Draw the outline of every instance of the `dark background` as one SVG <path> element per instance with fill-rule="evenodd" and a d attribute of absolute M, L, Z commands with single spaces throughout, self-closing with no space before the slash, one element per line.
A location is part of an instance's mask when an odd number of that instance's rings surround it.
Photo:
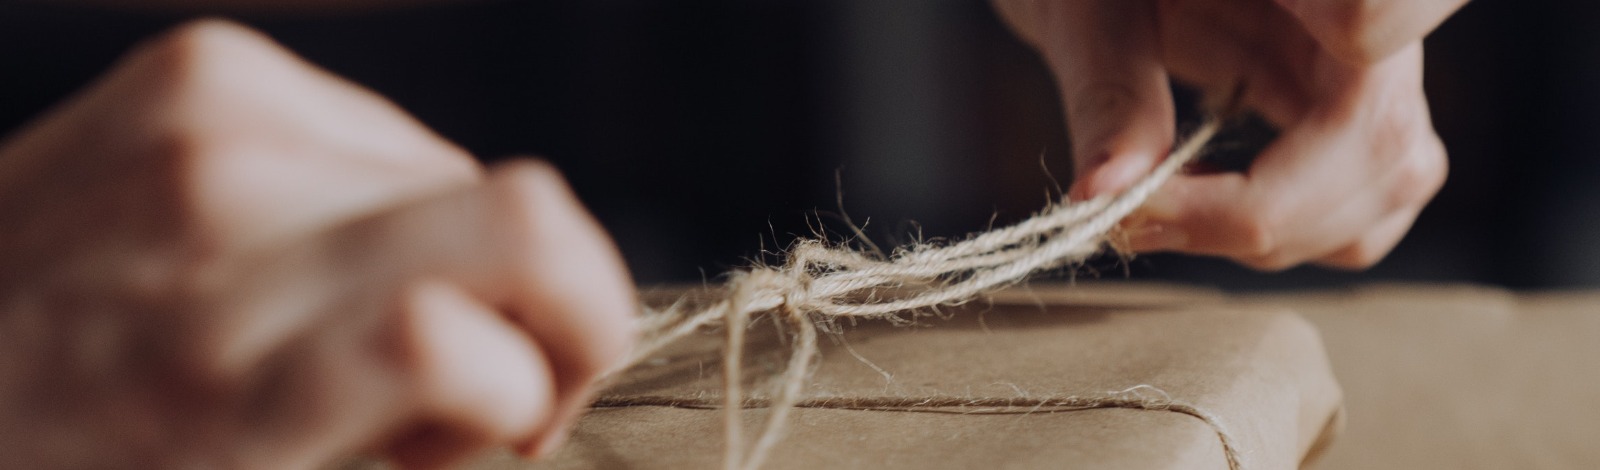
<path fill-rule="evenodd" d="M 1042 62 L 1004 29 L 984 0 L 868 1 L 847 0 L 605 1 L 493 2 L 299 18 L 260 14 L 235 17 L 261 29 L 318 64 L 385 94 L 451 139 L 491 161 L 513 155 L 540 155 L 555 162 L 614 236 L 640 282 L 699 281 L 784 244 L 821 221 L 838 230 L 836 195 L 842 190 L 845 210 L 880 242 L 954 236 L 1019 219 L 1044 206 L 1055 187 L 1044 166 L 1066 186 L 1071 166 L 1057 98 Z M 1600 286 L 1600 159 L 1600 27 L 1600 3 L 1479 1 L 1467 6 L 1427 40 L 1427 87 L 1437 128 L 1451 155 L 1451 179 L 1395 253 L 1369 272 L 1347 273 L 1307 267 L 1276 274 L 1255 273 L 1224 261 L 1165 255 L 1095 261 L 1084 275 L 1166 279 L 1238 289 L 1326 286 L 1385 280 L 1463 281 L 1529 288 Z M 0 2 L 0 132 L 10 132 L 100 73 L 130 45 L 185 18 L 181 16 Z"/>

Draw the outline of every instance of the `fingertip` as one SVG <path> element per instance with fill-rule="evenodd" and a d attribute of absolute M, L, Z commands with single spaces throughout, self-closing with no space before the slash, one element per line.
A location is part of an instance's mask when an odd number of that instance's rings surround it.
<path fill-rule="evenodd" d="M 459 288 L 444 283 L 426 282 L 410 288 L 407 313 L 412 354 L 424 415 L 459 427 L 464 434 L 480 435 L 492 443 L 526 435 L 551 420 L 556 393 L 548 360 L 518 327 Z"/>
<path fill-rule="evenodd" d="M 1092 158 L 1083 166 L 1083 174 L 1076 182 L 1069 193 L 1074 199 L 1085 200 L 1104 195 L 1111 195 L 1125 190 L 1150 171 L 1155 159 L 1152 155 L 1126 154 L 1115 157 L 1103 152 Z"/>
<path fill-rule="evenodd" d="M 561 204 L 577 204 L 576 197 L 570 185 L 557 167 L 546 160 L 535 158 L 518 158 L 492 166 L 488 171 L 490 183 L 516 194 L 516 200 L 542 201 L 547 204 L 553 202 Z"/>
<path fill-rule="evenodd" d="M 1234 257 L 1238 253 L 1253 253 L 1254 239 L 1261 232 L 1254 229 L 1258 214 L 1252 212 L 1247 180 L 1239 174 L 1210 174 L 1206 175 L 1178 175 L 1169 180 L 1146 200 L 1130 219 L 1140 223 L 1126 229 L 1129 248 L 1136 252 L 1173 251 L 1196 254 Z"/>
<path fill-rule="evenodd" d="M 1055 75 L 1078 171 L 1072 194 L 1080 200 L 1120 192 L 1161 160 L 1172 141 L 1174 132 L 1172 96 L 1154 19 L 1153 2 L 1042 2 L 1054 6 L 1047 20 L 1059 37 L 1051 39 L 1046 57 Z"/>
<path fill-rule="evenodd" d="M 533 335 L 555 364 L 563 402 L 573 393 L 627 356 L 633 345 L 635 316 L 637 312 L 636 294 L 626 264 L 602 226 L 585 209 L 555 167 L 538 160 L 523 160 L 498 166 L 491 178 L 499 208 L 494 222 L 501 236 L 490 245 L 501 247 L 496 260 L 504 267 L 492 282 L 499 283 L 503 302 L 526 331 Z"/>

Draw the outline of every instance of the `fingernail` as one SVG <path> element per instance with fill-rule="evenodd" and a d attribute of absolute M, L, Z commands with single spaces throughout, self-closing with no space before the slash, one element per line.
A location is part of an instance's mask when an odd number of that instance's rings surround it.
<path fill-rule="evenodd" d="M 1113 160 L 1106 154 L 1101 154 L 1090 160 L 1089 164 L 1085 165 L 1086 173 L 1073 188 L 1075 197 L 1079 199 L 1086 199 L 1101 195 L 1113 193 L 1124 190 L 1148 170 L 1137 163 L 1146 159 L 1127 156 L 1123 156 Z"/>
<path fill-rule="evenodd" d="M 1171 225 L 1155 224 L 1129 230 L 1128 244 L 1130 249 L 1136 252 L 1168 251 L 1182 248 L 1188 244 L 1188 236 L 1184 231 Z"/>
<path fill-rule="evenodd" d="M 1075 166 L 1073 175 L 1074 183 L 1069 187 L 1068 196 L 1073 200 L 1084 200 L 1092 197 L 1096 194 L 1091 192 L 1092 188 L 1089 182 L 1102 165 L 1109 159 L 1109 153 L 1102 152 L 1086 160 L 1079 160 Z"/>

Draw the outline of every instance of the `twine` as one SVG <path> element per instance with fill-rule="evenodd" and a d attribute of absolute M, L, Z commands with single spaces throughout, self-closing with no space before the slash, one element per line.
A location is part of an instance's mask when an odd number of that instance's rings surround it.
<path fill-rule="evenodd" d="M 663 347 L 703 327 L 720 322 L 726 334 L 723 366 L 724 397 L 725 470 L 754 470 L 760 467 L 781 438 L 788 415 L 796 407 L 820 405 L 802 399 L 802 390 L 809 377 L 816 354 L 818 329 L 840 319 L 876 319 L 903 320 L 900 315 L 962 304 L 983 293 L 1022 282 L 1033 274 L 1078 263 L 1097 253 L 1113 229 L 1195 156 L 1218 131 L 1218 120 L 1206 120 L 1154 170 L 1121 193 L 1076 202 L 1065 199 L 1014 225 L 981 233 L 948 245 L 921 243 L 900 247 L 887 257 L 818 239 L 805 239 L 796 243 L 781 266 L 760 266 L 731 274 L 724 287 L 725 297 L 707 305 L 689 308 L 684 301 L 662 311 L 649 312 L 641 319 L 645 338 L 622 369 L 639 364 Z M 793 329 L 791 353 L 773 398 L 757 402 L 771 410 L 754 444 L 746 446 L 739 410 L 751 403 L 745 399 L 741 378 L 745 329 L 752 316 L 771 312 L 780 324 Z M 1032 405 L 1152 408 L 1150 400 L 1111 397 L 1089 400 L 1076 397 Z M 1219 430 L 1230 468 L 1238 468 L 1236 451 L 1216 420 L 1192 407 L 1162 402 L 1159 407 L 1195 415 Z"/>

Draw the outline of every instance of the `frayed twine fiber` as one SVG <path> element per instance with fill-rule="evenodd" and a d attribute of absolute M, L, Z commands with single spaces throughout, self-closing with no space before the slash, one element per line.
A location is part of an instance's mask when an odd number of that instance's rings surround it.
<path fill-rule="evenodd" d="M 798 406 L 817 406 L 801 396 L 817 352 L 818 327 L 840 319 L 900 319 L 899 315 L 961 304 L 981 294 L 1024 281 L 1032 274 L 1081 262 L 1096 253 L 1118 223 L 1145 202 L 1167 180 L 1198 155 L 1221 125 L 1213 118 L 1201 124 L 1165 161 L 1122 193 L 1078 202 L 1062 201 L 1017 224 L 977 234 L 949 245 L 917 244 L 901 247 L 886 257 L 816 239 L 799 240 L 789 252 L 783 266 L 754 268 L 730 274 L 721 299 L 692 309 L 683 302 L 658 312 L 646 312 L 640 328 L 646 336 L 623 368 L 639 364 L 662 347 L 719 320 L 727 336 L 723 363 L 724 395 L 725 470 L 753 470 L 760 467 L 781 438 L 788 415 Z M 790 355 L 773 398 L 754 404 L 768 406 L 770 413 L 754 444 L 746 447 L 739 412 L 746 404 L 741 376 L 745 329 L 752 316 L 772 312 L 778 322 L 794 330 Z M 1121 407 L 1150 408 L 1151 401 L 1111 396 L 1103 399 L 1073 399 L 1053 404 L 1086 407 Z M 1210 416 L 1188 407 L 1191 412 L 1219 430 L 1230 468 L 1238 469 L 1238 457 L 1229 437 Z M 1177 409 L 1180 405 L 1164 402 L 1161 409 Z"/>

